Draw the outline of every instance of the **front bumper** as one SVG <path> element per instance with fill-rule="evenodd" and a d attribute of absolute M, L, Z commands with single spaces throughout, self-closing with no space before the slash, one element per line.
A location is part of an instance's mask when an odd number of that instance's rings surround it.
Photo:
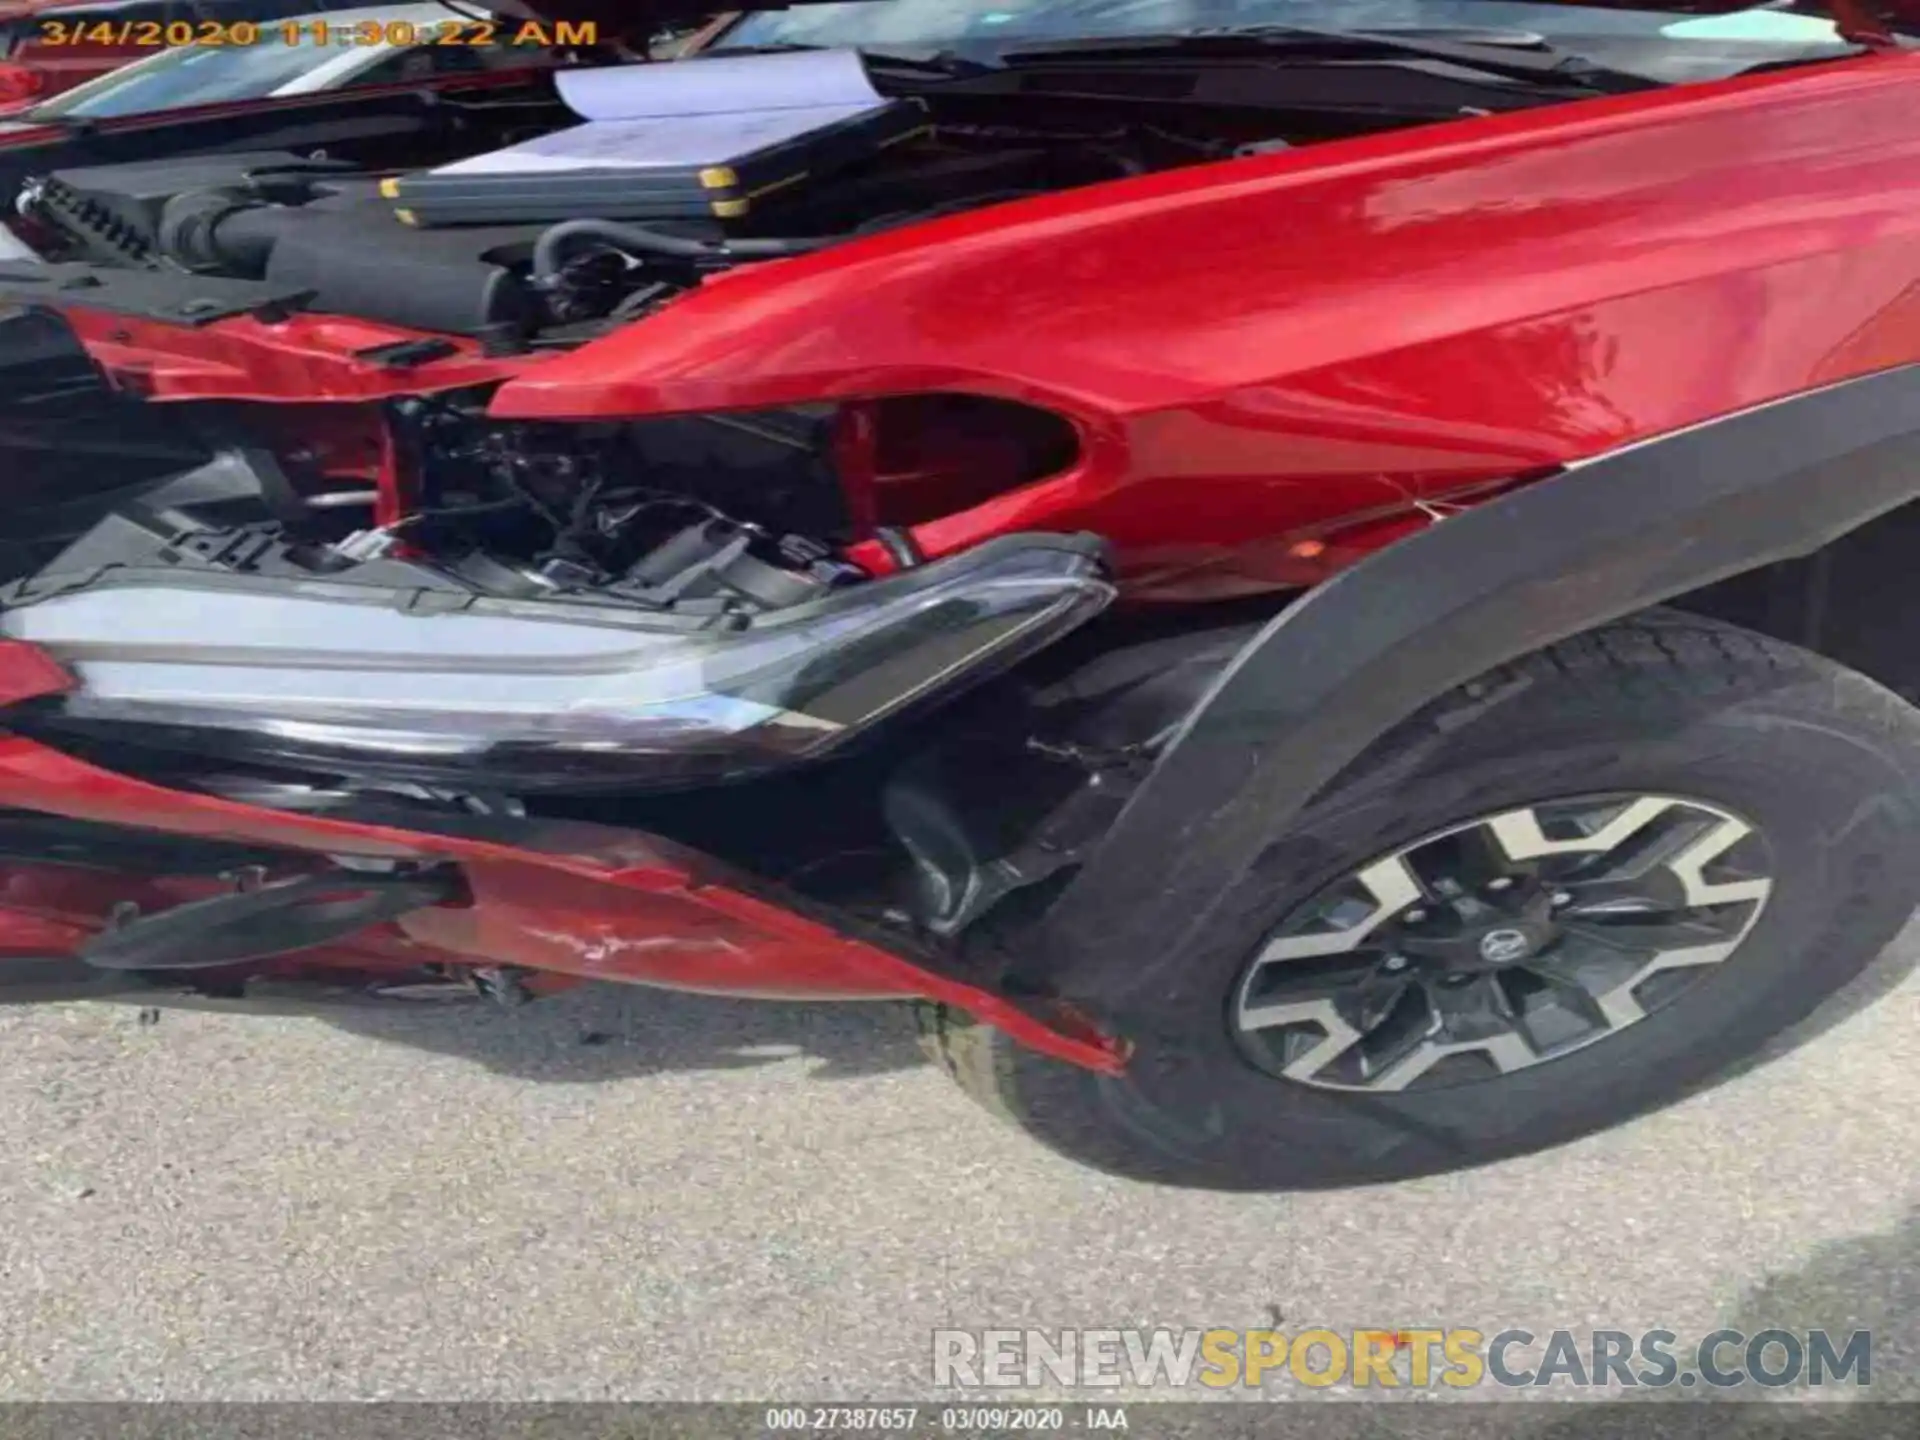
<path fill-rule="evenodd" d="M 459 865 L 470 892 L 465 902 L 422 909 L 307 960 L 323 966 L 387 968 L 432 961 L 524 968 L 547 976 L 638 983 L 753 998 L 928 999 L 961 1008 L 1036 1050 L 1080 1066 L 1116 1074 L 1122 1064 L 1118 1047 L 1068 1016 L 1029 1010 L 973 982 L 940 954 L 917 951 L 897 936 L 865 932 L 846 920 L 662 838 L 603 826 L 505 816 L 447 818 L 445 831 L 424 831 L 416 813 L 348 818 L 291 813 L 164 787 L 95 766 L 29 738 L 0 736 L 0 806 L 113 825 L 156 840 L 212 840 L 308 856 Z M 44 957 L 50 938 L 83 936 L 103 923 L 113 898 L 131 893 L 123 876 L 71 870 L 55 885 L 45 865 L 13 866 L 0 859 L 0 968 L 8 951 Z M 0 642 L 0 697 L 16 700 L 57 692 L 64 681 L 42 653 L 18 643 Z"/>

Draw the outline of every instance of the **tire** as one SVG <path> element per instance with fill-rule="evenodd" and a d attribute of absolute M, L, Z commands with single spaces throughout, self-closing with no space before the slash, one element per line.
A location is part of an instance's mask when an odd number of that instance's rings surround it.
<path fill-rule="evenodd" d="M 1482 677 L 1439 700 L 1385 736 L 1271 842 L 1247 879 L 1215 909 L 1193 966 L 1131 1013 L 1125 1033 L 1135 1047 L 1124 1077 L 1104 1077 L 1022 1050 L 997 1031 L 935 1006 L 921 1011 L 922 1042 L 969 1093 L 1069 1157 L 1132 1178 L 1221 1189 L 1314 1188 L 1396 1180 L 1479 1164 L 1560 1144 L 1672 1101 L 1732 1070 L 1858 975 L 1897 933 L 1920 897 L 1920 712 L 1870 680 L 1807 651 L 1717 622 L 1662 610 L 1576 637 Z M 1244 975 L 1277 923 L 1359 867 L 1463 822 L 1576 794 L 1676 795 L 1743 818 L 1765 841 L 1772 888 L 1722 960 L 1666 1003 L 1583 1048 L 1471 1083 L 1383 1092 L 1305 1084 L 1258 1067 L 1231 1023 Z"/>

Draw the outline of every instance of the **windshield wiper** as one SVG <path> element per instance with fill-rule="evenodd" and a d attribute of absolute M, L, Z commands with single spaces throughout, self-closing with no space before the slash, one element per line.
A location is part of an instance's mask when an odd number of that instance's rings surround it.
<path fill-rule="evenodd" d="M 985 60 L 961 55 L 950 49 L 935 47 L 911 47 L 901 51 L 876 49 L 859 45 L 859 53 L 870 70 L 889 71 L 936 79 L 960 79 L 994 72 L 1002 67 Z M 707 55 L 715 58 L 825 50 L 833 47 L 799 42 L 782 42 L 747 46 L 719 46 L 684 58 L 696 61 Z"/>
<path fill-rule="evenodd" d="M 1456 38 L 1440 38 L 1437 32 L 1413 34 L 1374 30 L 1338 31 L 1286 25 L 1198 28 L 1137 37 L 1098 37 L 1028 43 L 1000 50 L 1001 59 L 1016 62 L 1059 58 L 1148 56 L 1174 54 L 1200 57 L 1274 53 L 1289 58 L 1338 60 L 1417 59 L 1438 62 L 1485 76 L 1527 84 L 1571 87 L 1595 93 L 1630 93 L 1663 88 L 1657 80 L 1605 68 L 1576 55 L 1554 49 L 1533 37 L 1491 35 L 1483 31 L 1462 31 Z"/>

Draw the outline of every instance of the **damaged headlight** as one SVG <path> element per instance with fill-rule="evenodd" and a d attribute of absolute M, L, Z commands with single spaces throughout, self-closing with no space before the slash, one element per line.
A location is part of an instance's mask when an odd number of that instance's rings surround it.
<path fill-rule="evenodd" d="M 504 599 L 444 585 L 425 589 L 225 572 L 171 573 L 127 565 L 84 576 L 43 576 L 13 591 L 0 634 L 37 645 L 65 663 L 79 682 L 44 723 L 179 748 L 325 766 L 337 773 L 544 790 L 685 784 L 752 773 L 829 755 L 880 723 L 1003 669 L 1095 615 L 1114 597 L 1095 536 L 1014 535 L 937 562 L 765 615 L 698 619 L 576 601 Z"/>

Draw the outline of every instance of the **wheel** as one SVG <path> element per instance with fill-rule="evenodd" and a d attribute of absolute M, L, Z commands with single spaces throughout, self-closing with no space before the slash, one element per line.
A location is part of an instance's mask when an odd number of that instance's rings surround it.
<path fill-rule="evenodd" d="M 965 1088 L 1067 1155 L 1133 1177 L 1223 1188 L 1295 1188 L 1386 1181 L 1484 1162 L 1564 1142 L 1667 1102 L 1723 1074 L 1856 975 L 1894 936 L 1920 897 L 1920 713 L 1869 680 L 1810 653 L 1721 623 L 1663 611 L 1579 636 L 1462 687 L 1395 729 L 1287 827 L 1209 924 L 1202 959 L 1128 1017 L 1134 1050 L 1124 1077 L 1103 1077 L 1040 1057 L 949 1011 L 924 1012 L 924 1039 Z"/>

